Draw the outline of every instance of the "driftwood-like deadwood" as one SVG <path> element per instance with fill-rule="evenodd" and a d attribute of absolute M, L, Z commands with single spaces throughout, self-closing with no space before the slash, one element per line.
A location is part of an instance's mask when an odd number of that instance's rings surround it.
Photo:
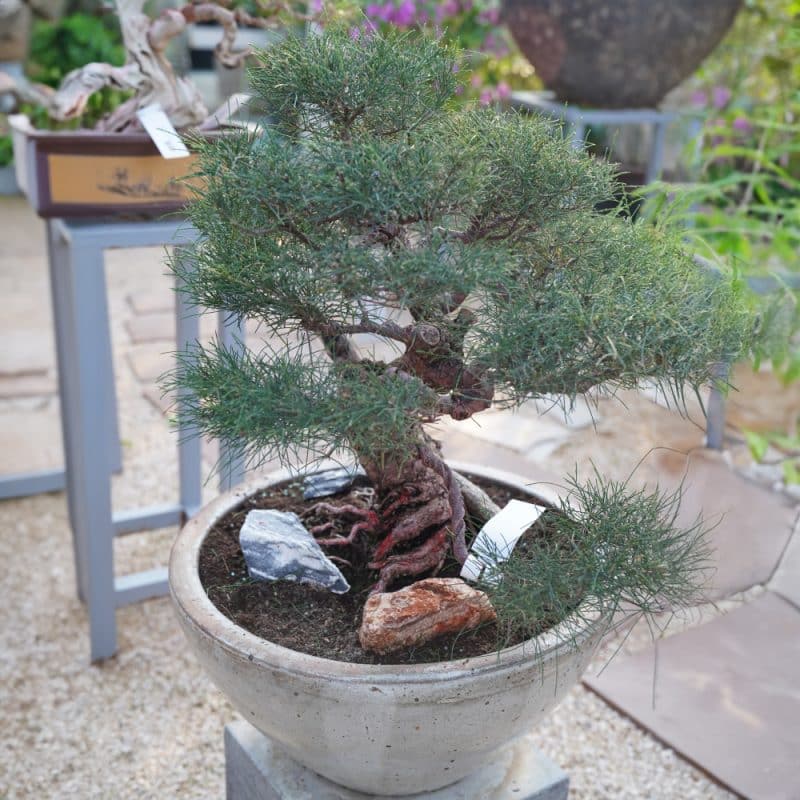
<path fill-rule="evenodd" d="M 240 24 L 264 28 L 274 26 L 278 14 L 304 18 L 282 3 L 267 7 L 266 12 L 274 17 L 253 17 L 240 9 L 232 10 L 212 2 L 191 3 L 177 9 L 166 9 L 154 20 L 143 13 L 144 0 L 115 0 L 124 44 L 127 56 L 125 65 L 119 67 L 104 63 L 91 63 L 69 73 L 57 90 L 37 84 L 0 85 L 0 91 L 9 91 L 21 101 L 44 106 L 53 120 L 64 121 L 81 116 L 91 96 L 105 87 L 134 92 L 133 96 L 95 126 L 98 131 L 121 132 L 140 129 L 137 110 L 158 103 L 177 129 L 198 126 L 209 117 L 209 113 L 197 89 L 190 80 L 175 74 L 165 52 L 170 41 L 181 34 L 189 23 L 212 21 L 222 26 L 222 37 L 215 50 L 216 57 L 223 66 L 230 68 L 240 66 L 250 54 L 249 48 L 238 50 L 234 46 Z"/>

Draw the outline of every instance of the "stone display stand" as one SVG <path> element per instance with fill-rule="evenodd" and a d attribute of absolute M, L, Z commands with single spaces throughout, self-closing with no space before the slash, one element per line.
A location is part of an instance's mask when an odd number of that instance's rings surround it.
<path fill-rule="evenodd" d="M 226 800 L 376 800 L 379 796 L 346 789 L 300 765 L 247 722 L 238 720 L 225 727 Z M 432 792 L 404 796 L 405 800 L 498 800 L 567 800 L 570 779 L 562 770 L 534 747 L 529 735 L 517 740 L 499 752 L 493 765 L 482 769 L 450 786 Z"/>

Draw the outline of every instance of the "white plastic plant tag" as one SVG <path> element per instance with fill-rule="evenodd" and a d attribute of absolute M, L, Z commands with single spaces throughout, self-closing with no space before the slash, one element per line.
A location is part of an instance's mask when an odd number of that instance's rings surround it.
<path fill-rule="evenodd" d="M 487 565 L 481 558 L 481 554 L 490 552 L 497 561 L 504 561 L 508 559 L 520 537 L 541 515 L 547 509 L 538 505 L 513 499 L 499 512 L 487 521 L 472 543 L 471 551 L 463 565 L 460 576 L 468 580 L 479 580 Z"/>
<path fill-rule="evenodd" d="M 137 111 L 137 116 L 142 125 L 156 146 L 163 158 L 172 159 L 188 157 L 190 153 L 167 116 L 159 104 L 153 104 Z"/>

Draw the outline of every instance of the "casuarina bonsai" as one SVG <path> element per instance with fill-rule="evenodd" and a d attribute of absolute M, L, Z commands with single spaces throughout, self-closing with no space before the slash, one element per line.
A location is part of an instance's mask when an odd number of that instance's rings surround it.
<path fill-rule="evenodd" d="M 239 352 L 216 344 L 181 353 L 175 380 L 192 398 L 180 413 L 198 431 L 223 439 L 252 465 L 301 453 L 312 459 L 351 451 L 376 491 L 370 505 L 319 505 L 313 531 L 328 554 L 344 558 L 358 545 L 373 593 L 386 591 L 411 577 L 432 575 L 451 556 L 462 563 L 467 556 L 464 496 L 473 490 L 442 458 L 425 425 L 446 416 L 463 422 L 496 404 L 509 407 L 547 394 L 572 399 L 597 387 L 635 387 L 644 377 L 661 381 L 677 394 L 714 380 L 715 364 L 733 361 L 745 345 L 752 323 L 732 281 L 701 270 L 679 244 L 656 227 L 595 209 L 616 193 L 614 168 L 571 148 L 549 122 L 518 114 L 457 107 L 459 55 L 438 42 L 406 35 L 332 29 L 303 39 L 290 37 L 264 54 L 251 74 L 252 89 L 271 116 L 261 130 L 195 144 L 202 154 L 195 197 L 187 213 L 201 235 L 194 247 L 176 254 L 172 267 L 197 305 L 257 320 L 273 334 L 263 350 Z M 669 497 L 625 492 L 598 479 L 585 489 L 564 541 L 584 539 L 618 593 L 620 580 L 644 580 L 637 600 L 675 590 L 696 566 L 696 529 L 678 536 L 671 525 Z M 562 545 L 551 559 L 541 551 L 524 568 L 571 580 Z M 382 337 L 395 347 L 395 356 L 382 361 L 357 343 L 359 333 Z M 622 547 L 649 546 L 641 555 L 615 561 L 609 547 Z M 506 584 L 496 595 L 511 608 L 519 601 Z M 608 511 L 600 525 L 590 517 Z"/>

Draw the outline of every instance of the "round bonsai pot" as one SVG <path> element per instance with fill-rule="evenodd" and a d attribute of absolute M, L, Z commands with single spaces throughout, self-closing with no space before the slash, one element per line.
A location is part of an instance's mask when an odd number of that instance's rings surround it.
<path fill-rule="evenodd" d="M 296 761 L 346 788 L 379 795 L 402 795 L 435 790 L 458 780 L 490 762 L 498 748 L 526 732 L 560 701 L 584 671 L 606 627 L 600 614 L 587 625 L 562 623 L 563 630 L 552 630 L 523 644 L 479 657 L 418 665 L 381 666 L 347 663 L 306 655 L 266 641 L 235 625 L 210 602 L 198 576 L 198 558 L 203 541 L 214 524 L 252 494 L 287 479 L 289 473 L 277 473 L 258 483 L 223 495 L 187 523 L 178 536 L 171 553 L 169 579 L 172 598 L 183 629 L 198 660 L 244 718 L 277 743 Z M 521 480 L 503 473 L 454 464 L 459 471 L 489 477 L 498 483 L 527 491 Z"/>
<path fill-rule="evenodd" d="M 503 0 L 504 19 L 521 50 L 535 68 L 543 83 L 563 101 L 603 108 L 624 108 L 651 107 L 658 104 L 667 92 L 691 74 L 719 42 L 732 23 L 743 0 L 672 0 L 668 2 L 653 0 Z"/>

